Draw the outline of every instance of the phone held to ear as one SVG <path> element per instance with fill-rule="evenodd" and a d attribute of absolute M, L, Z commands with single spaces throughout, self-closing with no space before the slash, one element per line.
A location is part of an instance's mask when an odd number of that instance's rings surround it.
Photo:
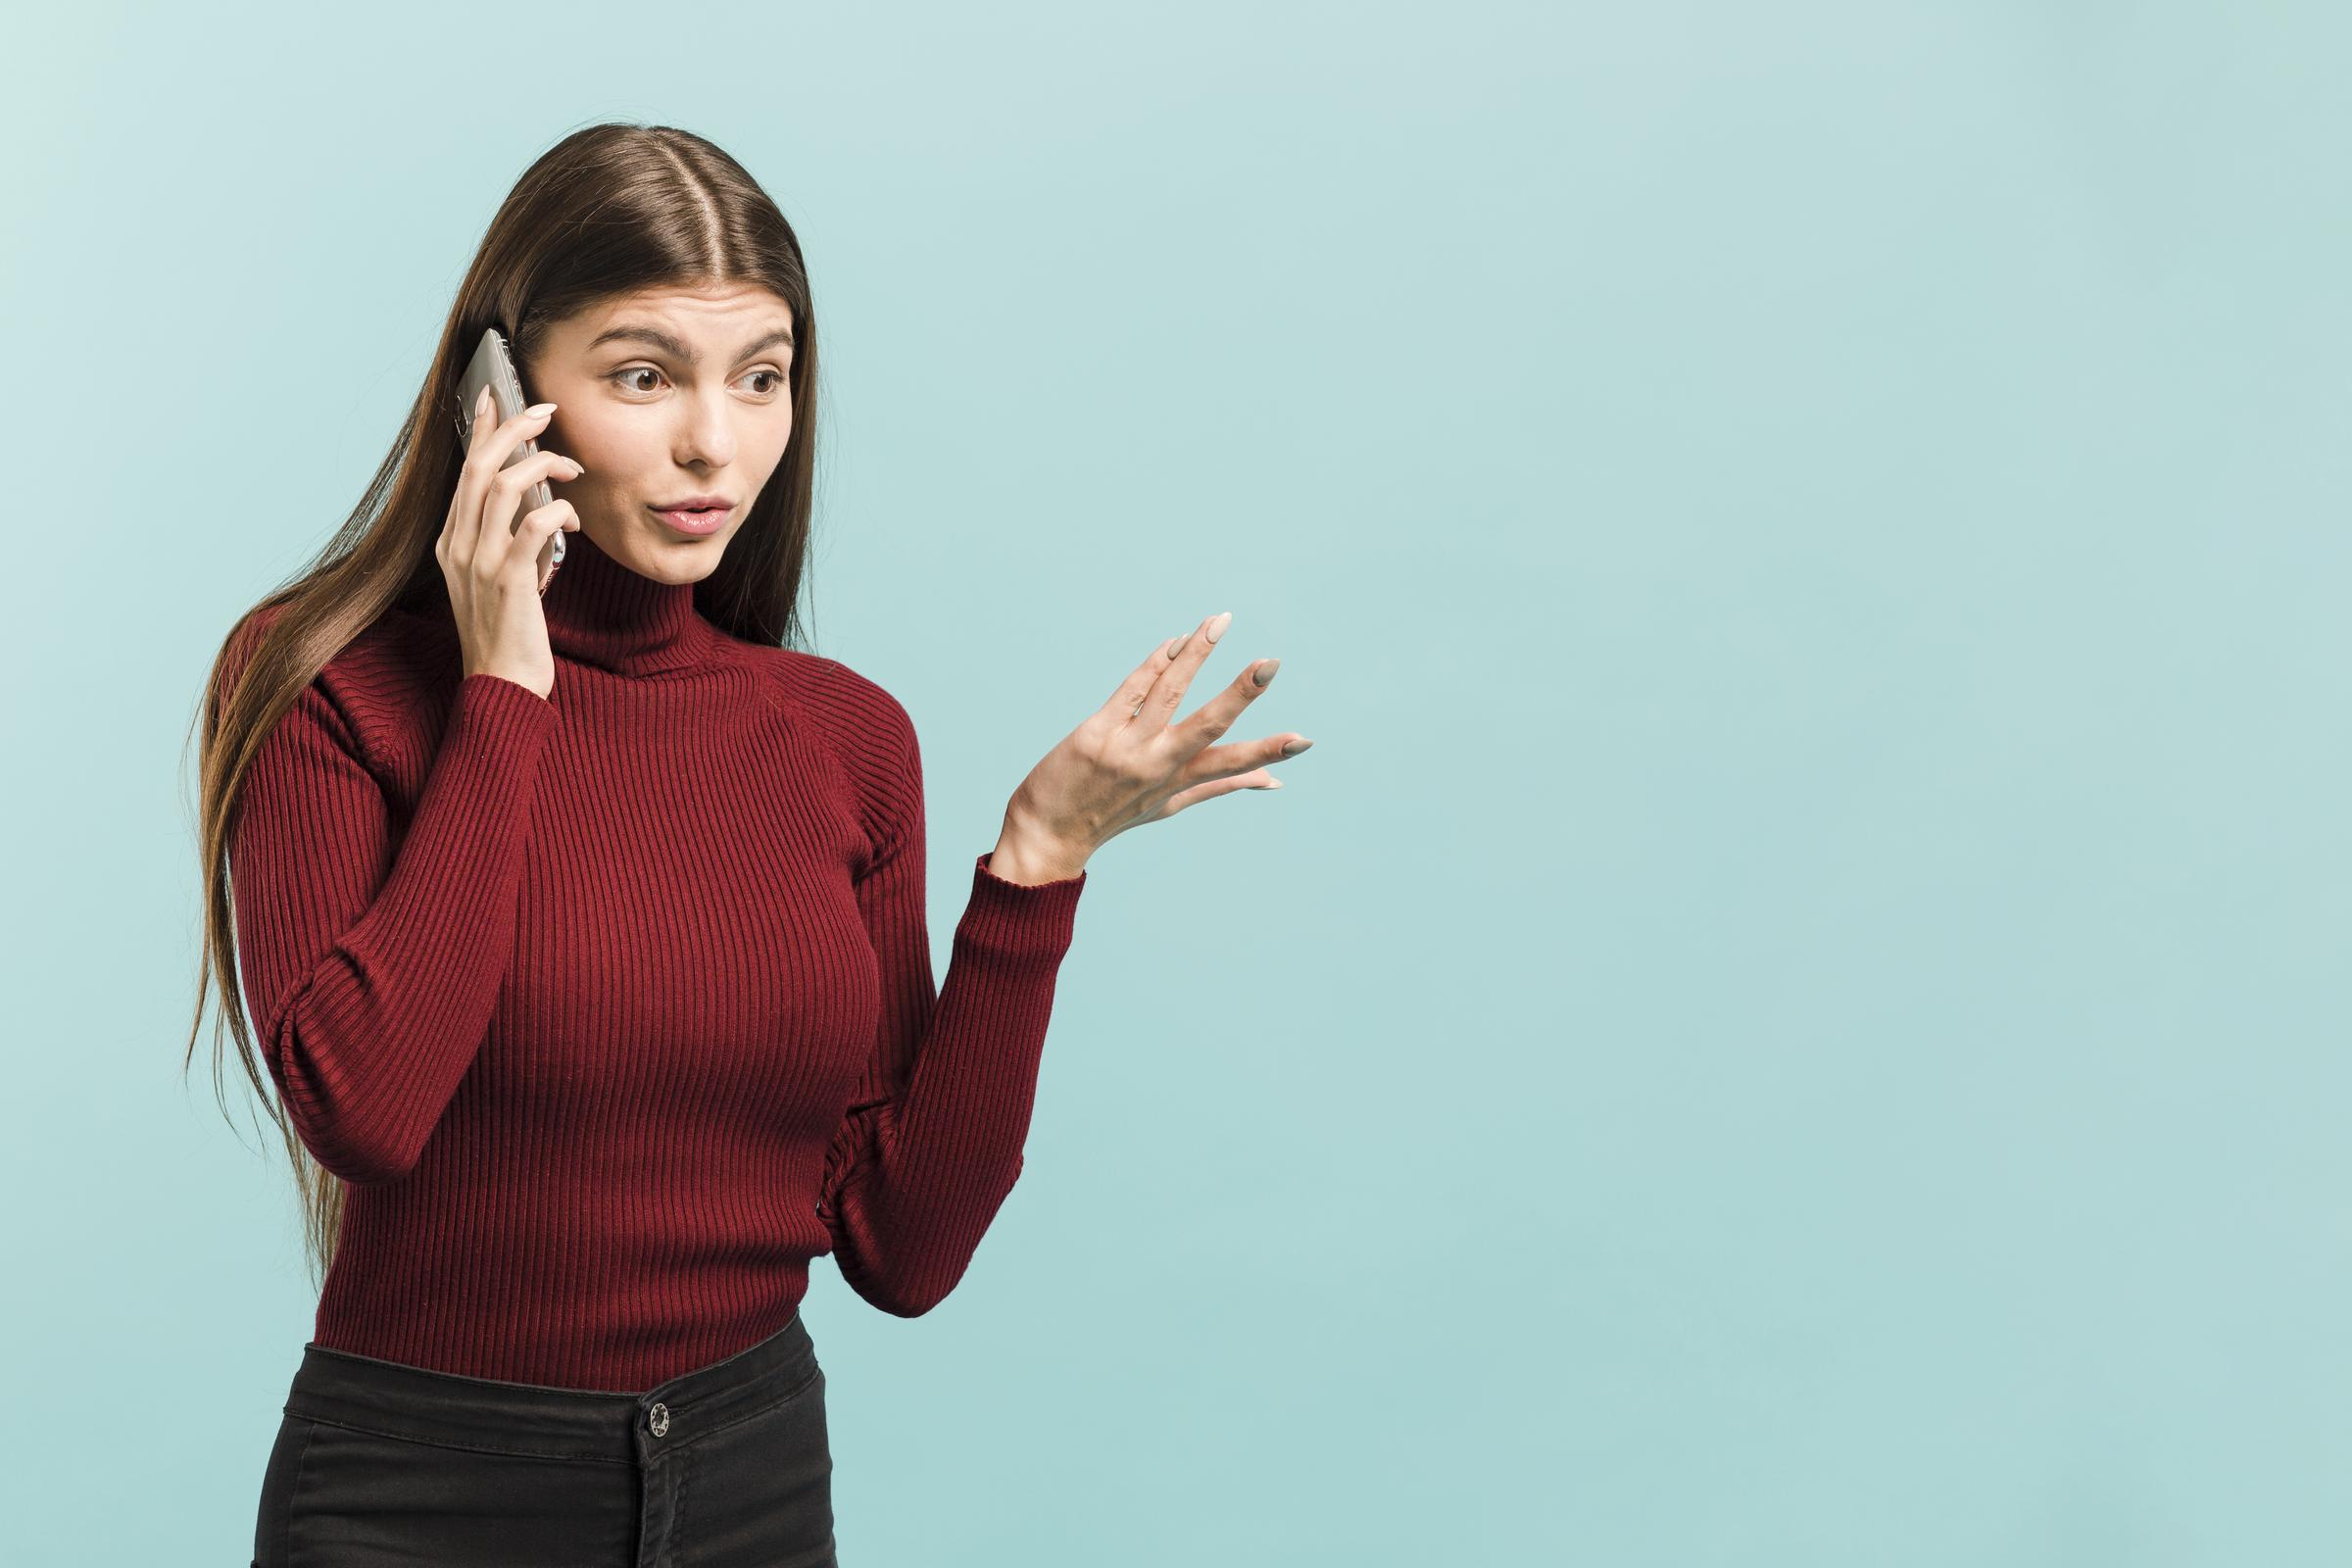
<path fill-rule="evenodd" d="M 456 416 L 462 444 L 471 442 L 473 410 L 482 387 L 489 386 L 495 403 L 490 418 L 499 423 L 517 416 L 527 405 L 514 362 L 505 339 L 495 326 L 486 329 L 456 389 Z M 565 534 L 561 528 L 551 535 L 540 555 L 537 590 L 543 595 L 564 554 Z M 535 481 L 521 505 L 524 513 L 548 506 L 553 498 L 547 483 Z M 535 439 L 524 439 L 501 466 L 511 466 L 539 452 Z"/>

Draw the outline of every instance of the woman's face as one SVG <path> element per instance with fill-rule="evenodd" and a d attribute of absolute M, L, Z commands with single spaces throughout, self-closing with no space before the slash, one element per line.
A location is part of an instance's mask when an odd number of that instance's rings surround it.
<path fill-rule="evenodd" d="M 575 459 L 586 471 L 571 481 L 551 481 L 551 494 L 570 502 L 597 547 L 646 577 L 669 583 L 697 582 L 710 573 L 786 450 L 794 423 L 789 391 L 794 322 L 786 302 L 761 286 L 732 284 L 706 289 L 666 288 L 621 297 L 568 318 L 551 328 L 525 374 L 531 399 L 558 404 L 539 446 Z M 689 529 L 661 511 L 702 497 L 714 497 L 727 507 L 708 533 Z"/>

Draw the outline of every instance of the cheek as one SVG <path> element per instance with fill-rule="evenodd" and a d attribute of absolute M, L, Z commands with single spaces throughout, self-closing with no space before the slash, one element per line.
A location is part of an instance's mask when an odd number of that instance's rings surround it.
<path fill-rule="evenodd" d="M 576 460 L 587 469 L 586 482 L 609 485 L 642 465 L 643 459 L 637 448 L 644 442 L 641 433 L 630 430 L 625 422 L 590 417 L 573 419 L 562 432 L 556 449 Z"/>

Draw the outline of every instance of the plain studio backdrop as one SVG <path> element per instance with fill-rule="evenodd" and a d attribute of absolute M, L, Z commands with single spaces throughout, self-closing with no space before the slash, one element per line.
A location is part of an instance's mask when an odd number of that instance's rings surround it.
<path fill-rule="evenodd" d="M 2352 1274 L 2345 529 L 2352 24 L 2338 5 L 1670 3 L 1629 6 L 411 7 L 401 11 L 46 9 L 16 21 L 7 194 L 8 866 L 7 1528 L 12 1561 L 131 1565 L 236 1561 L 312 1309 L 282 1153 L 182 1065 L 197 965 L 192 719 L 201 676 L 232 618 L 326 539 L 394 435 L 468 254 L 511 181 L 564 132 L 616 116 L 709 134 L 771 188 L 808 249 L 824 334 L 815 644 L 898 693 L 924 737 L 938 952 L 1013 785 L 1157 641 L 1232 610 L 1195 702 L 1257 656 L 1285 662 L 1242 730 L 1314 736 L 1281 792 L 1224 798 L 1102 851 L 1061 978 L 1024 1176 L 955 1295 L 916 1321 L 870 1310 L 822 1259 L 806 1308 L 830 1383 L 843 1560 L 861 1564 L 2305 1565 L 2352 1555 Z"/>

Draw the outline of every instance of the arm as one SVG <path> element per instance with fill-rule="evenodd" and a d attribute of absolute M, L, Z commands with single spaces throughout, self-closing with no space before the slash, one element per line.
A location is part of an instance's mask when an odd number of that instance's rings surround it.
<path fill-rule="evenodd" d="M 499 676 L 476 672 L 460 684 L 433 765 L 406 833 L 394 842 L 391 808 L 336 706 L 314 680 L 267 738 L 241 790 L 229 857 L 240 972 L 260 1045 L 291 1124 L 321 1165 L 348 1183 L 392 1182 L 412 1170 L 483 1040 L 512 953 L 537 760 L 560 716 L 536 692 Z"/>
<path fill-rule="evenodd" d="M 820 1205 L 844 1278 L 867 1302 L 899 1316 L 920 1316 L 956 1286 L 1019 1173 L 1058 965 L 1069 945 L 1085 874 L 1029 886 L 998 877 L 986 854 L 975 858 L 969 903 L 956 932 L 945 988 L 935 991 L 925 914 L 925 842 L 919 755 L 902 710 L 891 707 L 902 761 L 883 841 L 856 892 L 881 971 L 882 1004 L 873 1056 L 829 1152 Z"/>

